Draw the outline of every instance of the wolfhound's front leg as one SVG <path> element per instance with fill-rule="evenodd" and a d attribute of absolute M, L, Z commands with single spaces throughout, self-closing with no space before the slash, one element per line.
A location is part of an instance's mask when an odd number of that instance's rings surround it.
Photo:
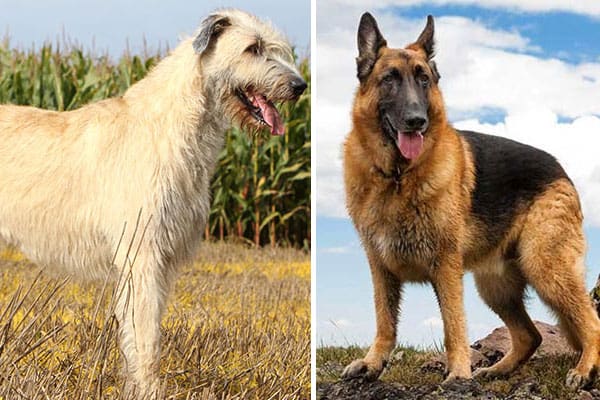
<path fill-rule="evenodd" d="M 164 308 L 168 285 L 162 276 L 159 264 L 150 256 L 138 255 L 132 266 L 125 271 L 119 282 L 116 315 L 119 322 L 120 334 L 120 346 L 125 358 L 126 368 L 133 382 L 127 382 L 127 392 L 134 392 L 141 398 L 156 397 L 159 385 L 160 337 L 160 323 Z"/>

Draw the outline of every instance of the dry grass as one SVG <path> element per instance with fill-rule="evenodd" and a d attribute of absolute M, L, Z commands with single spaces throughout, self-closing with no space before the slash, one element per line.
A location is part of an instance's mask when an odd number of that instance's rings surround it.
<path fill-rule="evenodd" d="M 161 372 L 163 380 L 163 397 L 171 399 L 307 399 L 310 392 L 310 264 L 308 255 L 298 251 L 286 249 L 249 249 L 241 245 L 204 243 L 198 262 L 182 270 L 163 321 Z M 111 284 L 80 284 L 46 276 L 19 254 L 4 251 L 0 258 L 0 399 L 118 399 L 123 391 L 122 361 L 116 337 L 117 324 L 110 312 Z"/>

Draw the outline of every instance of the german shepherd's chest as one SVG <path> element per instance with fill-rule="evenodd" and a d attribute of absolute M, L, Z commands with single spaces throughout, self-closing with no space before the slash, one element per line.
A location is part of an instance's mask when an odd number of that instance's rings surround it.
<path fill-rule="evenodd" d="M 429 274 L 439 263 L 439 255 L 444 252 L 455 235 L 446 215 L 448 211 L 437 201 L 421 201 L 402 189 L 398 190 L 394 182 L 387 182 L 379 178 L 376 185 L 347 185 L 348 205 L 350 214 L 363 242 L 372 248 L 388 267 L 408 280 L 426 280 Z"/>

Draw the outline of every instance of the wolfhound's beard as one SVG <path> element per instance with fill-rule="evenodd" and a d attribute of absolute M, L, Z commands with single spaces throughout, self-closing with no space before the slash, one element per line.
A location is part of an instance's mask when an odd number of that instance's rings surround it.
<path fill-rule="evenodd" d="M 249 85 L 243 89 L 238 87 L 232 90 L 233 95 L 228 98 L 226 107 L 230 113 L 232 121 L 242 129 L 253 132 L 267 130 L 273 135 L 282 136 L 285 132 L 285 122 L 277 106 L 283 102 L 296 100 L 296 96 L 290 90 L 282 91 L 282 89 L 266 91 Z"/>
<path fill-rule="evenodd" d="M 263 131 L 269 131 L 271 135 L 282 136 L 285 132 L 285 122 L 276 104 L 265 96 L 254 92 L 245 93 L 239 89 L 237 89 L 234 96 L 227 99 L 225 106 L 227 114 L 231 116 L 231 120 L 234 126 L 238 127 L 244 131 L 255 133 Z"/>

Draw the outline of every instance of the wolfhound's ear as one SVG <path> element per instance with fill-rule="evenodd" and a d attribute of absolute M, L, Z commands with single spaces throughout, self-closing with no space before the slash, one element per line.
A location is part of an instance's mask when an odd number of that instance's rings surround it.
<path fill-rule="evenodd" d="M 386 41 L 380 32 L 375 19 L 370 13 L 367 12 L 362 15 L 359 25 L 357 39 L 359 55 L 356 59 L 357 65 L 357 77 L 362 82 L 369 76 L 376 62 L 378 55 L 379 48 L 386 46 Z"/>
<path fill-rule="evenodd" d="M 432 16 L 428 14 L 426 26 L 418 38 L 415 44 L 423 49 L 428 59 L 433 58 L 434 54 L 434 20 Z"/>
<path fill-rule="evenodd" d="M 211 44 L 223 31 L 226 27 L 232 25 L 227 17 L 216 14 L 209 16 L 201 23 L 199 32 L 193 43 L 193 47 L 196 53 L 200 54 L 204 52 Z"/>

